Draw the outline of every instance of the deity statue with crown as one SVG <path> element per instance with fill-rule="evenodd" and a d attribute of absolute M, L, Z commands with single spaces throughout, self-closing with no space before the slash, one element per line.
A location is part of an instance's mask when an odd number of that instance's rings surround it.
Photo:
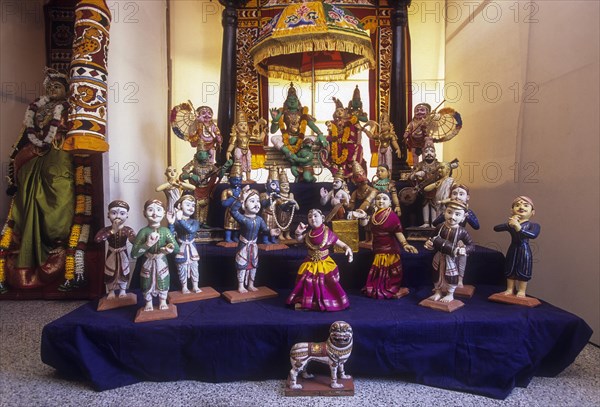
<path fill-rule="evenodd" d="M 366 163 L 363 157 L 363 148 L 361 144 L 361 138 L 362 126 L 359 121 L 367 122 L 367 115 L 362 110 L 362 102 L 360 102 L 360 93 L 358 87 L 354 91 L 353 100 L 349 103 L 348 108 L 344 108 L 340 100 L 334 97 L 336 108 L 333 115 L 333 120 L 327 122 L 328 132 L 327 140 L 330 144 L 330 154 L 326 165 L 332 172 L 337 169 L 342 172 L 344 178 L 349 178 L 352 174 L 352 163 L 356 162 L 366 169 Z"/>
<path fill-rule="evenodd" d="M 275 148 L 279 150 L 287 157 L 297 154 L 301 150 L 308 126 L 316 135 L 316 143 L 323 148 L 328 148 L 328 143 L 324 135 L 315 123 L 315 119 L 308 113 L 308 107 L 302 107 L 295 88 L 291 82 L 283 107 L 271 109 L 270 113 L 272 118 L 270 132 L 275 135 L 271 137 L 271 141 Z M 281 134 L 274 134 L 279 130 Z"/>

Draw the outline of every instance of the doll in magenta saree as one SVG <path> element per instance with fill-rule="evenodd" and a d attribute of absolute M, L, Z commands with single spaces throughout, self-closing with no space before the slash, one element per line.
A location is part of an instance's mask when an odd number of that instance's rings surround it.
<path fill-rule="evenodd" d="M 350 263 L 353 259 L 352 249 L 345 243 L 339 239 L 335 233 L 323 224 L 324 218 L 323 213 L 318 209 L 311 209 L 308 214 L 309 229 L 307 225 L 300 223 L 295 232 L 296 239 L 300 242 L 304 241 L 308 248 L 308 255 L 299 268 L 295 286 L 285 304 L 292 305 L 297 309 L 301 309 L 321 311 L 338 311 L 349 307 L 348 297 L 339 282 L 339 271 L 337 265 L 329 255 L 329 251 L 334 245 L 343 249 Z"/>
<path fill-rule="evenodd" d="M 386 192 L 379 192 L 374 199 L 375 213 L 370 217 L 363 211 L 359 210 L 355 212 L 363 215 L 360 220 L 361 225 L 370 224 L 373 237 L 373 251 L 375 255 L 365 286 L 362 291 L 366 296 L 377 299 L 390 299 L 399 298 L 407 290 L 402 290 L 401 284 L 403 275 L 402 264 L 400 255 L 401 249 L 410 253 L 417 253 L 417 249 L 408 243 L 403 233 L 400 220 L 392 208 L 392 201 L 390 195 Z"/>

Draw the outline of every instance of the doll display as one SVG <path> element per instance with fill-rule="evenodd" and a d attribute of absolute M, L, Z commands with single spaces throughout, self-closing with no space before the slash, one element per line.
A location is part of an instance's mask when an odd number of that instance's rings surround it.
<path fill-rule="evenodd" d="M 291 367 L 287 384 L 286 395 L 292 395 L 291 391 L 303 390 L 302 384 L 298 383 L 298 376 L 300 373 L 303 380 L 314 379 L 314 375 L 308 373 L 307 368 L 308 364 L 313 361 L 325 364 L 329 367 L 330 373 L 330 381 L 329 385 L 331 389 L 341 389 L 346 387 L 351 389 L 353 395 L 353 383 L 350 383 L 352 376 L 345 374 L 345 365 L 351 355 L 353 344 L 353 331 L 351 325 L 344 321 L 336 321 L 330 325 L 329 336 L 325 342 L 302 342 L 294 344 L 290 351 L 290 359 Z"/>
<path fill-rule="evenodd" d="M 377 172 L 372 181 L 372 185 L 376 190 L 380 192 L 384 192 L 388 193 L 392 200 L 392 208 L 396 215 L 401 216 L 401 209 L 396 187 L 394 182 L 391 178 L 390 168 L 385 164 L 381 164 L 377 166 Z"/>
<path fill-rule="evenodd" d="M 314 140 L 309 137 L 303 138 L 303 141 L 300 150 L 296 153 L 291 152 L 286 150 L 285 153 L 287 159 L 290 163 L 291 171 L 297 182 L 310 182 L 308 183 L 316 182 L 317 180 L 313 166 L 314 158 L 313 145 L 314 147 Z"/>
<path fill-rule="evenodd" d="M 353 172 L 353 164 L 357 163 L 366 169 L 366 163 L 363 158 L 363 148 L 361 144 L 361 136 L 362 128 L 359 123 L 359 117 L 345 109 L 339 99 L 333 98 L 336 106 L 333 116 L 333 120 L 326 122 L 328 129 L 327 141 L 329 142 L 329 157 L 325 165 L 332 171 L 341 171 L 345 178 L 350 177 Z"/>
<path fill-rule="evenodd" d="M 181 180 L 194 185 L 194 195 L 197 200 L 197 204 L 195 218 L 203 224 L 207 223 L 209 204 L 216 185 L 223 174 L 224 168 L 218 168 L 210 159 L 209 153 L 202 145 L 202 141 L 198 145 L 198 151 L 194 154 L 194 159 L 187 164 L 182 169 Z"/>
<path fill-rule="evenodd" d="M 293 83 L 291 83 L 282 108 L 270 110 L 271 120 L 270 134 L 275 134 L 278 130 L 281 133 L 271 137 L 271 141 L 275 148 L 282 151 L 286 156 L 298 153 L 302 147 L 304 138 L 306 134 L 307 126 L 316 134 L 316 141 L 322 147 L 327 148 L 328 144 L 321 131 L 315 123 L 315 119 L 308 114 L 308 108 L 302 107 Z"/>
<path fill-rule="evenodd" d="M 94 240 L 98 243 L 106 241 L 108 245 L 104 268 L 104 282 L 106 289 L 107 295 L 99 301 L 97 310 L 99 311 L 137 304 L 137 298 L 135 294 L 126 292 L 130 282 L 132 274 L 130 268 L 127 247 L 127 242 L 134 243 L 136 235 L 132 228 L 124 225 L 129 215 L 130 206 L 124 201 L 120 200 L 116 200 L 109 203 L 107 216 L 112 225 L 100 229 L 95 236 Z M 118 290 L 118 296 L 114 293 Z"/>
<path fill-rule="evenodd" d="M 351 197 L 344 179 L 341 172 L 337 172 L 333 177 L 332 185 L 332 189 L 328 191 L 322 187 L 320 190 L 320 204 L 325 207 L 328 203 L 332 207 L 329 218 L 336 220 L 346 219 L 346 212 L 350 202 Z"/>
<path fill-rule="evenodd" d="M 338 239 L 337 235 L 324 224 L 324 215 L 320 209 L 311 209 L 308 213 L 308 226 L 301 222 L 295 232 L 296 239 L 300 242 L 304 242 L 308 249 L 308 254 L 298 270 L 295 285 L 285 304 L 291 305 L 296 309 L 322 311 L 339 311 L 345 309 L 349 306 L 349 299 L 339 282 L 339 273 L 338 266 L 329 254 L 333 246 L 340 247 L 348 258 L 349 263 L 353 261 L 353 251 L 346 243 Z"/>
<path fill-rule="evenodd" d="M 526 196 L 519 196 L 513 200 L 511 208 L 511 215 L 506 223 L 501 224 L 494 226 L 494 231 L 498 232 L 503 231 L 509 232 L 511 237 L 511 242 L 506 255 L 505 269 L 504 273 L 507 280 L 507 288 L 504 292 L 496 294 L 490 297 L 491 300 L 529 306 L 533 307 L 540 304 L 539 300 L 526 296 L 527 283 L 532 278 L 533 256 L 529 241 L 538 237 L 541 229 L 540 225 L 529 220 L 535 215 L 535 209 L 532 199 Z"/>
<path fill-rule="evenodd" d="M 241 294 L 256 292 L 260 289 L 254 286 L 259 257 L 257 241 L 260 232 L 275 236 L 281 232 L 277 229 L 273 229 L 269 228 L 266 222 L 258 215 L 261 209 L 260 197 L 258 191 L 250 189 L 248 185 L 243 188 L 240 198 L 234 202 L 231 207 L 231 213 L 234 218 L 240 225 L 241 230 L 235 258 L 238 286 L 237 292 Z"/>
<path fill-rule="evenodd" d="M 176 265 L 182 293 L 186 294 L 190 293 L 188 286 L 189 279 L 192 283 L 192 292 L 197 293 L 203 291 L 198 287 L 199 279 L 198 261 L 200 257 L 194 243 L 196 234 L 201 227 L 201 223 L 192 217 L 196 209 L 196 200 L 194 196 L 190 195 L 184 195 L 175 203 L 175 213 L 167 213 L 167 218 L 171 234 L 175 236 L 179 244 L 179 249 L 174 255 L 174 261 Z"/>
<path fill-rule="evenodd" d="M 427 103 L 419 103 L 414 108 L 414 114 L 413 118 L 406 128 L 403 138 L 407 146 L 411 151 L 415 165 L 420 162 L 420 157 L 424 150 L 427 141 L 431 139 L 435 142 L 443 142 L 448 141 L 455 137 L 459 133 L 462 128 L 463 123 L 460 114 L 453 109 L 448 107 L 443 108 L 437 111 L 437 107 L 432 111 L 431 106 Z M 446 101 L 444 100 L 438 107 Z"/>
<path fill-rule="evenodd" d="M 356 188 L 351 195 L 350 202 L 348 207 L 349 211 L 347 217 L 349 220 L 356 219 L 362 215 L 355 216 L 354 211 L 357 209 L 370 215 L 373 201 L 378 191 L 370 185 L 364 170 L 358 163 L 354 162 L 353 165 L 353 172 L 351 180 L 355 184 Z M 369 246 L 372 241 L 372 237 L 368 223 L 365 227 L 365 240 L 361 242 L 363 246 Z"/>
<path fill-rule="evenodd" d="M 366 296 L 377 299 L 393 299 L 402 297 L 409 293 L 407 288 L 401 286 L 403 275 L 402 265 L 400 253 L 402 248 L 406 252 L 415 254 L 419 251 L 408 243 L 404 235 L 399 217 L 392 209 L 392 198 L 387 192 L 379 192 L 374 200 L 375 212 L 369 217 L 364 211 L 359 221 L 364 225 L 370 222 L 373 239 L 372 248 L 375 256 L 364 287 L 362 291 Z"/>
<path fill-rule="evenodd" d="M 71 155 L 62 149 L 67 130 L 67 119 L 69 104 L 67 98 L 68 76 L 46 67 L 43 85 L 46 93 L 31 103 L 25 112 L 24 127 L 13 148 L 8 169 L 8 194 L 13 196 L 5 226 L 0 230 L 0 292 L 7 292 L 7 281 L 11 287 L 22 289 L 43 287 L 61 276 L 65 266 L 66 250 L 74 217 L 75 200 L 74 189 L 74 172 Z"/>
<path fill-rule="evenodd" d="M 431 105 L 427 103 L 420 103 L 415 105 L 413 118 L 409 123 L 403 135 L 403 138 L 407 146 L 410 150 L 413 156 L 413 161 L 415 165 L 419 162 L 425 146 L 425 142 L 428 136 L 428 123 L 426 120 L 427 116 L 431 113 Z"/>
<path fill-rule="evenodd" d="M 464 286 L 464 277 L 466 265 L 466 256 L 459 256 L 457 259 L 457 264 L 459 272 L 458 286 L 454 294 L 466 296 L 470 298 L 473 294 L 474 290 L 474 286 Z M 439 202 L 440 205 L 444 205 L 451 200 L 459 200 L 463 202 L 468 206 L 470 200 L 469 189 L 466 185 L 454 183 L 450 189 L 450 198 Z M 469 206 L 465 215 L 465 220 L 460 223 L 460 227 L 465 227 L 468 223 L 474 230 L 478 230 L 480 227 L 478 219 L 476 215 L 472 209 Z M 444 222 L 444 215 L 442 212 L 433 222 L 433 226 L 437 226 L 443 222 Z"/>
<path fill-rule="evenodd" d="M 266 135 L 265 128 L 268 122 L 264 119 L 260 118 L 255 127 L 251 130 L 248 122 L 247 117 L 245 112 L 238 112 L 236 122 L 232 129 L 226 154 L 226 160 L 232 160 L 241 165 L 241 171 L 245 174 L 246 182 L 251 183 L 256 182 L 251 179 L 251 171 L 252 155 L 250 149 L 250 143 L 262 143 Z"/>
<path fill-rule="evenodd" d="M 240 226 L 231 214 L 231 206 L 240 196 L 242 189 L 242 173 L 241 164 L 235 161 L 228 176 L 229 188 L 222 191 L 221 198 L 221 205 L 226 208 L 224 218 L 224 241 L 217 244 L 226 247 L 236 247 L 239 239 L 239 234 Z"/>
<path fill-rule="evenodd" d="M 348 103 L 346 110 L 350 116 L 356 116 L 359 122 L 368 122 L 368 115 L 363 109 L 363 104 L 361 99 L 360 90 L 358 85 L 354 88 L 352 99 Z"/>
<path fill-rule="evenodd" d="M 221 150 L 222 138 L 220 131 L 213 118 L 213 110 L 208 106 L 201 106 L 195 110 L 190 101 L 179 104 L 174 107 L 171 112 L 170 118 L 171 128 L 178 138 L 189 142 L 191 146 L 197 148 L 197 151 L 205 151 L 208 155 L 207 161 L 212 164 L 216 164 L 216 158 L 217 152 Z"/>
<path fill-rule="evenodd" d="M 167 213 L 175 213 L 175 203 L 181 196 L 182 190 L 194 191 L 195 186 L 187 182 L 180 180 L 178 176 L 178 172 L 176 168 L 172 166 L 168 166 L 165 171 L 165 175 L 168 181 L 158 186 L 154 189 L 158 192 L 164 192 L 167 202 Z"/>
<path fill-rule="evenodd" d="M 423 148 L 423 161 L 416 164 L 408 178 L 415 183 L 417 192 L 423 194 L 422 209 L 423 223 L 420 227 L 428 228 L 432 226 L 432 221 L 439 215 L 440 209 L 438 202 L 448 198 L 449 194 L 450 188 L 454 181 L 450 176 L 452 169 L 458 167 L 457 159 L 449 163 L 438 161 L 433 141 L 430 138 L 425 144 Z M 400 192 L 402 193 L 407 187 Z"/>
<path fill-rule="evenodd" d="M 293 221 L 296 211 L 300 209 L 299 205 L 295 199 L 293 194 L 290 189 L 290 184 L 285 170 L 281 170 L 279 173 L 279 177 L 280 197 L 276 200 L 275 211 L 275 222 L 281 233 L 281 238 L 288 241 L 293 239 L 290 233 L 290 227 Z"/>
<path fill-rule="evenodd" d="M 153 304 L 153 297 L 159 297 L 159 311 L 170 311 L 154 318 L 161 319 L 176 318 L 176 306 L 167 304 L 167 299 L 170 282 L 170 275 L 166 255 L 175 252 L 179 252 L 179 245 L 167 227 L 160 226 L 165 214 L 164 204 L 158 200 L 147 200 L 144 205 L 144 215 L 149 224 L 138 232 L 131 253 L 133 258 L 144 257 L 140 275 L 140 283 L 145 305 L 138 315 L 155 311 Z M 140 321 L 136 317 L 136 322 Z"/>
<path fill-rule="evenodd" d="M 397 136 L 394 130 L 393 124 L 389 121 L 389 114 L 385 113 L 381 113 L 380 121 L 377 127 L 373 126 L 374 130 L 363 130 L 367 137 L 374 141 L 377 147 L 377 166 L 385 165 L 390 171 L 392 168 L 392 152 L 395 152 L 396 156 L 400 159 L 402 155 Z"/>
<path fill-rule="evenodd" d="M 262 208 L 262 212 L 261 215 L 268 229 L 262 233 L 262 242 L 261 249 L 270 250 L 287 249 L 287 245 L 279 244 L 278 239 L 279 234 L 272 234 L 268 233 L 268 230 L 279 228 L 278 227 L 276 216 L 276 207 L 280 204 L 284 204 L 281 200 L 280 190 L 279 171 L 277 166 L 273 166 L 268 169 L 268 178 L 265 186 L 266 192 L 260 193 L 260 204 Z"/>
<path fill-rule="evenodd" d="M 447 203 L 444 213 L 445 221 L 436 227 L 435 235 L 426 241 L 424 247 L 428 250 L 434 250 L 433 267 L 437 275 L 437 280 L 434 285 L 434 294 L 420 304 L 437 309 L 442 309 L 450 312 L 465 304 L 454 299 L 454 293 L 458 284 L 459 273 L 457 259 L 461 256 L 467 256 L 472 253 L 475 247 L 471 237 L 466 229 L 459 224 L 464 220 L 468 208 L 464 202 L 457 200 L 452 200 Z M 440 308 L 430 303 L 440 302 L 445 308 Z"/>

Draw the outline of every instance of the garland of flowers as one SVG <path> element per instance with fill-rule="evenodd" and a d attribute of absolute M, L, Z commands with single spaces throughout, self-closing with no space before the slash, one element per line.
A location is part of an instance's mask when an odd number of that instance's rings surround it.
<path fill-rule="evenodd" d="M 10 244 L 12 240 L 13 230 L 14 223 L 12 219 L 12 210 L 14 201 L 12 199 L 11 202 L 6 221 L 3 227 L 0 234 L 0 283 L 5 283 L 5 275 L 6 259 L 8 255 L 8 251 Z"/>
<path fill-rule="evenodd" d="M 39 109 L 47 104 L 51 99 L 47 96 L 43 96 L 38 99 L 29 105 L 24 118 L 24 124 L 26 127 L 26 131 L 29 141 L 37 147 L 43 147 L 53 142 L 57 132 L 58 126 L 60 125 L 63 111 L 64 111 L 64 107 L 62 103 L 57 103 L 53 110 L 53 115 L 47 132 L 43 140 L 40 140 L 36 135 L 34 122 L 35 114 Z"/>
<path fill-rule="evenodd" d="M 332 159 L 336 164 L 340 165 L 344 164 L 347 160 L 348 156 L 348 150 L 345 146 L 349 140 L 350 134 L 350 127 L 346 126 L 344 129 L 342 139 L 341 141 L 343 146 L 341 156 L 339 155 L 338 146 L 338 137 L 339 133 L 337 125 L 333 124 L 331 132 L 332 136 L 331 149 L 331 155 Z"/>
<path fill-rule="evenodd" d="M 284 145 L 288 148 L 290 152 L 295 154 L 299 151 L 302 146 L 304 136 L 308 122 L 306 116 L 308 112 L 308 108 L 304 106 L 302 113 L 302 118 L 300 122 L 299 133 L 302 137 L 298 137 L 296 142 L 293 146 L 290 142 L 290 136 L 288 130 L 282 131 Z M 279 119 L 279 126 L 281 130 L 284 126 L 284 115 L 283 113 Z"/>
<path fill-rule="evenodd" d="M 92 198 L 90 189 L 92 182 L 91 168 L 88 161 L 89 156 L 74 156 L 75 172 L 75 214 L 69 238 L 68 246 L 65 263 L 65 280 L 71 280 L 75 278 L 75 275 L 83 276 L 85 269 L 85 252 L 89 238 L 90 232 L 90 226 L 92 211 Z"/>

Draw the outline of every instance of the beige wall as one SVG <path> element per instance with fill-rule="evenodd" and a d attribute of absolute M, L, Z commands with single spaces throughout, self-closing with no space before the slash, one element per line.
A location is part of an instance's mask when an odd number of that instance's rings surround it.
<path fill-rule="evenodd" d="M 170 47 L 172 70 L 172 107 L 183 102 L 191 101 L 196 108 L 203 105 L 209 106 L 213 109 L 215 121 L 217 119 L 219 91 L 221 52 L 223 32 L 221 22 L 221 16 L 223 9 L 219 2 L 206 0 L 169 0 L 171 38 Z M 187 142 L 179 139 L 172 134 L 171 138 L 172 158 L 173 163 L 177 168 L 181 168 L 193 158 L 194 150 Z"/>
<path fill-rule="evenodd" d="M 0 187 L 0 225 L 4 224 L 8 210 L 9 198 L 4 192 L 7 187 L 6 177 L 8 168 L 9 156 L 22 128 L 25 111 L 29 103 L 43 94 L 43 71 L 45 63 L 43 0 L 18 3 L 14 2 L 3 4 L 0 10 L 0 159 L 1 166 Z"/>
<path fill-rule="evenodd" d="M 166 21 L 166 0 L 135 2 L 109 1 L 108 5 L 113 15 L 110 31 L 110 44 L 108 60 L 109 75 L 108 140 L 111 150 L 104 155 L 105 171 L 104 187 L 106 204 L 115 199 L 123 199 L 130 203 L 131 210 L 128 224 L 136 231 L 147 223 L 142 214 L 144 201 L 153 198 L 164 199 L 164 195 L 154 192 L 155 187 L 163 182 L 167 156 L 168 111 L 167 96 L 168 89 L 167 76 Z"/>
<path fill-rule="evenodd" d="M 464 6 L 462 19 L 448 22 L 446 34 L 446 83 L 457 83 L 464 93 L 456 104 L 466 125 L 461 135 L 446 145 L 446 158 L 458 156 L 463 164 L 460 180 L 472 186 L 472 207 L 478 215 L 483 228 L 473 236 L 479 243 L 505 251 L 509 243 L 508 235 L 494 233 L 491 226 L 505 221 L 513 197 L 523 194 L 532 197 L 536 205 L 535 221 L 542 225 L 540 237 L 534 241 L 535 264 L 528 292 L 582 317 L 596 332 L 591 340 L 598 344 L 600 331 L 599 199 L 599 48 L 599 3 L 586 1 L 520 2 L 486 2 L 469 10 Z"/>

